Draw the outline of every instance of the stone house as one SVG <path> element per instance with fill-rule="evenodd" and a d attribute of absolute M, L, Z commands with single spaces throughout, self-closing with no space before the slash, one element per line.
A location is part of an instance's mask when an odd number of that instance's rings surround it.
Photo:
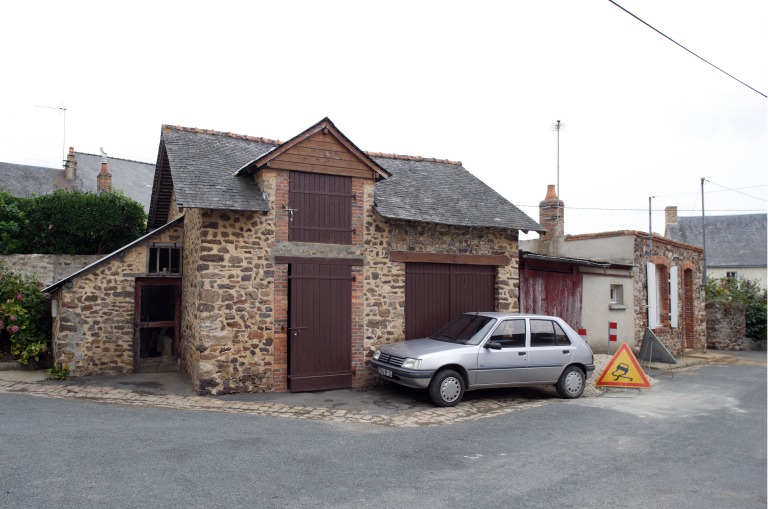
<path fill-rule="evenodd" d="M 365 363 L 379 344 L 428 334 L 455 313 L 474 310 L 518 311 L 518 231 L 543 231 L 541 226 L 463 168 L 460 162 L 362 151 L 326 118 L 286 142 L 213 131 L 166 126 L 162 128 L 149 215 L 150 234 L 46 289 L 55 301 L 53 338 L 57 363 L 68 366 L 75 375 L 179 368 L 201 394 L 265 391 L 299 391 L 366 386 L 373 378 Z"/>
<path fill-rule="evenodd" d="M 706 248 L 706 265 L 708 278 L 743 278 L 758 282 L 764 290 L 768 287 L 768 214 L 749 214 L 710 216 L 703 218 L 699 216 L 679 217 L 677 206 L 667 206 L 665 210 L 665 237 L 673 240 Z M 701 226 L 706 223 L 706 234 Z"/>
<path fill-rule="evenodd" d="M 528 312 L 553 312 L 548 307 L 559 305 L 566 294 L 569 302 L 577 302 L 578 306 L 570 306 L 560 313 L 576 328 L 585 329 L 589 344 L 597 352 L 607 352 L 609 344 L 618 345 L 625 341 L 630 347 L 639 347 L 646 328 L 650 328 L 674 355 L 689 350 L 704 350 L 706 346 L 706 316 L 704 294 L 701 284 L 704 265 L 702 248 L 656 235 L 651 238 L 647 233 L 630 230 L 564 236 L 564 205 L 550 185 L 546 198 L 540 204 L 540 224 L 549 232 L 544 238 L 521 241 L 521 310 Z M 532 287 L 537 289 L 538 304 L 527 297 Z M 611 334 L 616 335 L 616 344 L 608 341 Z M 611 332 L 609 323 L 618 326 Z"/>

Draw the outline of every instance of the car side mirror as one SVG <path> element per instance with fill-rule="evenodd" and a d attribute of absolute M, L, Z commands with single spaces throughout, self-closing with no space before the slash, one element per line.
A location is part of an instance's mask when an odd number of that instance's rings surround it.
<path fill-rule="evenodd" d="M 495 341 L 489 341 L 485 343 L 484 348 L 488 349 L 497 350 L 501 350 L 503 346 L 499 343 Z"/>

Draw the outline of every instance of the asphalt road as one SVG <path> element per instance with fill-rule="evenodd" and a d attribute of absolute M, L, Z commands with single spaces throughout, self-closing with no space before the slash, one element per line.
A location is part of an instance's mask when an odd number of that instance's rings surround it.
<path fill-rule="evenodd" d="M 757 362 L 703 366 L 663 378 L 652 390 L 619 392 L 571 401 L 557 400 L 504 415 L 465 423 L 413 429 L 221 413 L 118 406 L 73 400 L 39 398 L 17 394 L 0 394 L 0 508 L 288 507 L 395 508 L 406 507 L 436 507 L 741 508 L 766 508 L 766 353 L 744 356 Z"/>

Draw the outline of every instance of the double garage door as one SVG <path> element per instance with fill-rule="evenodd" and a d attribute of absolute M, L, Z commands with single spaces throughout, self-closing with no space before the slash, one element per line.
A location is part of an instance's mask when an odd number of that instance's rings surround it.
<path fill-rule="evenodd" d="M 493 311 L 495 307 L 495 266 L 433 263 L 406 263 L 406 300 L 405 304 L 406 338 L 411 339 L 429 336 L 451 318 L 461 313 L 475 311 Z"/>

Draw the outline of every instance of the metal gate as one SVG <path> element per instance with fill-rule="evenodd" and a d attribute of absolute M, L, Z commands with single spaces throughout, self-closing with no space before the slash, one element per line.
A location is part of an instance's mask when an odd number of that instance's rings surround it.
<path fill-rule="evenodd" d="M 352 283 L 351 267 L 347 265 L 291 263 L 289 269 L 289 390 L 293 392 L 352 387 L 352 365 L 351 361 L 352 329 L 351 309 Z"/>
<path fill-rule="evenodd" d="M 181 278 L 158 278 L 156 279 L 137 279 L 135 285 L 135 336 L 134 363 L 136 372 L 178 371 L 180 322 Z"/>
<path fill-rule="evenodd" d="M 451 318 L 461 313 L 473 311 L 493 311 L 495 307 L 495 267 L 482 265 L 467 265 L 432 263 L 406 263 L 406 299 L 405 306 L 406 338 L 411 339 L 429 336 Z"/>

